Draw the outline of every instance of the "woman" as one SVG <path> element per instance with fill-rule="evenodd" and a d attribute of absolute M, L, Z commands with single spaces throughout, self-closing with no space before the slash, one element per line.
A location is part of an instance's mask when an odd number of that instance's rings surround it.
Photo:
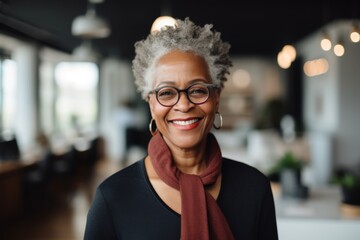
<path fill-rule="evenodd" d="M 254 168 L 238 162 L 223 158 L 218 143 L 210 131 L 212 127 L 221 128 L 222 120 L 219 110 L 220 93 L 231 63 L 228 54 L 230 45 L 221 41 L 219 33 L 211 30 L 212 25 L 197 26 L 187 18 L 183 21 L 177 20 L 177 27 L 167 27 L 158 32 L 149 35 L 146 39 L 135 44 L 136 54 L 133 64 L 133 68 L 137 86 L 144 99 L 148 101 L 152 118 L 149 128 L 153 135 L 148 146 L 148 155 L 142 160 L 118 172 L 103 182 L 98 188 L 88 218 L 84 239 L 181 239 L 185 240 L 194 239 L 277 239 L 277 232 L 273 199 L 269 181 L 264 175 Z"/>

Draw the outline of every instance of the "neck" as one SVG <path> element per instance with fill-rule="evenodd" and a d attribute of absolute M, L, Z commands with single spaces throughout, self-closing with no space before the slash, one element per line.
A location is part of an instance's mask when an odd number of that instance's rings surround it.
<path fill-rule="evenodd" d="M 180 171 L 188 174 L 192 174 L 199 175 L 206 167 L 205 153 L 206 145 L 206 141 L 203 141 L 201 144 L 191 149 L 184 149 L 178 148 L 169 144 L 168 145 L 170 150 L 173 157 L 173 159 L 177 167 Z M 165 140 L 167 143 L 166 139 Z"/>

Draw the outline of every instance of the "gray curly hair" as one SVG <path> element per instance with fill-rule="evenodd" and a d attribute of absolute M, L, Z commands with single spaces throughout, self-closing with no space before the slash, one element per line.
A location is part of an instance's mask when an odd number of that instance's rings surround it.
<path fill-rule="evenodd" d="M 135 56 L 132 67 L 135 79 L 135 83 L 139 92 L 140 92 L 145 100 L 148 94 L 152 89 L 152 85 L 153 79 L 152 74 L 156 61 L 161 57 L 173 50 L 178 50 L 186 52 L 192 52 L 204 58 L 208 65 L 210 74 L 212 80 L 218 87 L 223 88 L 224 83 L 227 79 L 225 75 L 229 73 L 229 69 L 232 65 L 229 55 L 230 44 L 222 41 L 220 37 L 220 33 L 212 30 L 213 24 L 208 24 L 202 27 L 196 25 L 186 17 L 185 20 L 176 19 L 176 27 L 167 26 L 156 32 L 148 35 L 147 39 L 135 42 Z"/>

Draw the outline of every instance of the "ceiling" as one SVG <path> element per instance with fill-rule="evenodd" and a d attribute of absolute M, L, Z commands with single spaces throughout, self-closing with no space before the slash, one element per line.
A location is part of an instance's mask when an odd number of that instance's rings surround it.
<path fill-rule="evenodd" d="M 355 0 L 329 1 L 277 1 L 237 1 L 223 0 L 219 1 L 213 0 L 170 0 L 166 2 L 158 0 L 135 0 L 131 1 L 111 0 L 106 0 L 102 3 L 96 5 L 97 14 L 107 19 L 112 27 L 112 33 L 108 38 L 94 40 L 93 44 L 103 55 L 108 56 L 114 55 L 126 59 L 132 59 L 134 54 L 134 43 L 146 37 L 153 21 L 164 11 L 164 6 L 168 6 L 168 11 L 173 17 L 182 19 L 188 16 L 194 22 L 200 24 L 213 23 L 215 29 L 221 32 L 223 40 L 232 43 L 231 54 L 239 56 L 250 55 L 274 57 L 284 44 L 295 43 L 328 23 L 338 19 L 360 19 L 360 4 Z M 0 0 L 0 31 L 9 34 L 15 34 L 26 38 L 30 38 L 58 49 L 70 52 L 81 43 L 80 39 L 71 35 L 71 25 L 74 18 L 85 13 L 87 6 L 87 0 Z"/>

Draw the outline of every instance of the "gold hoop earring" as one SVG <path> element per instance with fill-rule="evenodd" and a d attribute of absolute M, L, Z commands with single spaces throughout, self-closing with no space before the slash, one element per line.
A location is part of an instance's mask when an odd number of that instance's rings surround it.
<path fill-rule="evenodd" d="M 222 128 L 223 124 L 223 120 L 222 115 L 218 112 L 216 112 L 215 115 L 215 119 L 213 125 L 214 128 L 217 129 L 217 130 Z"/>
<path fill-rule="evenodd" d="M 157 132 L 158 131 L 157 128 L 154 130 L 153 129 L 153 123 L 156 121 L 152 118 L 149 124 L 149 130 L 152 136 L 154 136 Z M 156 125 L 155 126 L 156 128 Z"/>

